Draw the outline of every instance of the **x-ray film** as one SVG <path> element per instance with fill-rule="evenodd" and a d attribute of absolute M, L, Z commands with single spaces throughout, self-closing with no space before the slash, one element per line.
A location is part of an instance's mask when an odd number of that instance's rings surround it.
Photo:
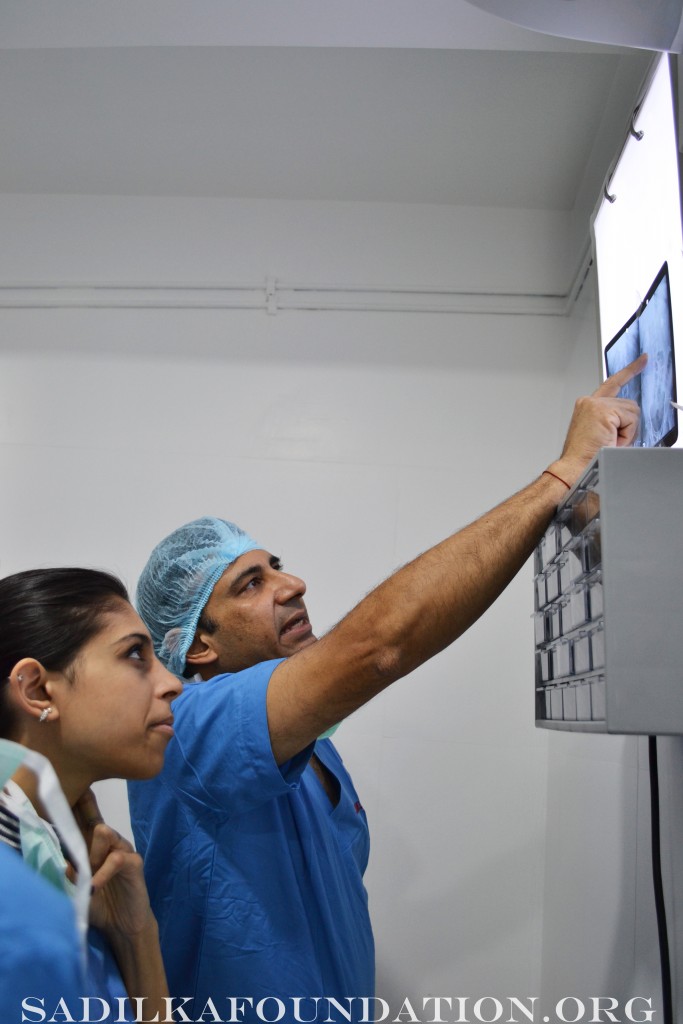
<path fill-rule="evenodd" d="M 641 422 L 635 445 L 645 447 L 672 446 L 678 436 L 678 418 L 676 410 L 671 403 L 676 401 L 676 386 L 672 316 L 668 270 L 668 264 L 664 263 L 642 304 L 605 349 L 606 374 L 611 375 L 624 367 L 644 351 L 648 354 L 648 362 L 644 371 L 621 389 L 619 396 L 634 399 L 641 408 Z"/>

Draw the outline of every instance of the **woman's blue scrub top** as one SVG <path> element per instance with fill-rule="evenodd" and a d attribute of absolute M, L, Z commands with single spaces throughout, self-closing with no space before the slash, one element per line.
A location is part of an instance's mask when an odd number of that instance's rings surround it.
<path fill-rule="evenodd" d="M 85 1011 L 82 997 L 91 997 L 90 1011 L 101 1023 L 135 1019 L 116 961 L 105 937 L 92 926 L 87 933 L 87 964 L 82 961 L 72 904 L 67 896 L 25 864 L 19 852 L 0 842 L 0 1018 L 3 1024 L 19 1024 L 23 1021 L 82 1019 Z"/>
<path fill-rule="evenodd" d="M 131 814 L 137 848 L 144 858 L 150 898 L 159 923 L 161 944 L 172 995 L 192 998 L 197 1011 L 211 998 L 219 1011 L 227 1009 L 226 996 L 248 1000 L 241 1020 L 258 1020 L 257 1003 L 268 996 L 285 1001 L 290 1020 L 293 998 L 329 997 L 352 1002 L 353 1020 L 362 1015 L 360 997 L 374 995 L 374 945 L 362 877 L 370 854 L 366 815 L 339 755 L 329 740 L 318 741 L 281 767 L 276 764 L 271 749 L 266 716 L 266 688 L 278 661 L 270 661 L 241 672 L 187 685 L 173 705 L 176 738 L 168 745 L 164 770 L 157 779 L 129 784 Z M 339 782 L 340 798 L 333 807 L 309 761 L 312 751 Z M 312 1002 L 300 1003 L 300 1018 L 317 1020 Z M 328 1005 L 320 1003 L 319 1019 L 335 1018 Z M 268 1018 L 276 1013 L 276 1003 L 267 1003 L 261 1009 Z"/>
<path fill-rule="evenodd" d="M 77 1013 L 85 986 L 73 909 L 68 898 L 26 866 L 17 852 L 0 843 L 0 1002 L 3 1024 L 19 1024 L 24 1019 L 38 1020 L 43 1009 L 48 1017 L 62 998 Z M 21 1008 L 24 1000 L 28 1001 L 25 1011 Z"/>

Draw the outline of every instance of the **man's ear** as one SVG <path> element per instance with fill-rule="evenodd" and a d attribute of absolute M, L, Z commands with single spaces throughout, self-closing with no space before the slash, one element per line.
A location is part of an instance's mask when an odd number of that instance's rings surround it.
<path fill-rule="evenodd" d="M 23 658 L 13 668 L 9 678 L 10 687 L 17 709 L 33 718 L 38 719 L 46 709 L 50 707 L 50 720 L 54 722 L 60 715 L 55 703 L 56 690 L 54 682 L 49 676 L 42 663 L 32 658 Z"/>
<path fill-rule="evenodd" d="M 210 635 L 197 633 L 195 636 L 186 654 L 186 664 L 199 668 L 214 663 L 218 658 L 218 654 L 214 649 L 212 644 Z"/>

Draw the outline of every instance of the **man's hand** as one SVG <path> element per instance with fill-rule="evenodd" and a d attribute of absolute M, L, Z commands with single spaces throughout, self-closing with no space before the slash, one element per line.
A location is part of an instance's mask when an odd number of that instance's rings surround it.
<path fill-rule="evenodd" d="M 648 356 L 644 354 L 609 378 L 591 395 L 577 400 L 569 427 L 561 457 L 548 468 L 554 473 L 572 485 L 601 448 L 611 446 L 629 446 L 637 434 L 640 412 L 637 403 L 631 400 L 616 397 L 623 386 L 644 370 Z"/>

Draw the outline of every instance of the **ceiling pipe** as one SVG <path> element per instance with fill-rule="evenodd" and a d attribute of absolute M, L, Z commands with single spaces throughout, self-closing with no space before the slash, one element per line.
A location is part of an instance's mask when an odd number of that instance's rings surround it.
<path fill-rule="evenodd" d="M 683 52 L 683 0 L 467 0 L 470 4 L 513 23 L 538 32 L 573 39 L 643 49 L 676 52 Z"/>

